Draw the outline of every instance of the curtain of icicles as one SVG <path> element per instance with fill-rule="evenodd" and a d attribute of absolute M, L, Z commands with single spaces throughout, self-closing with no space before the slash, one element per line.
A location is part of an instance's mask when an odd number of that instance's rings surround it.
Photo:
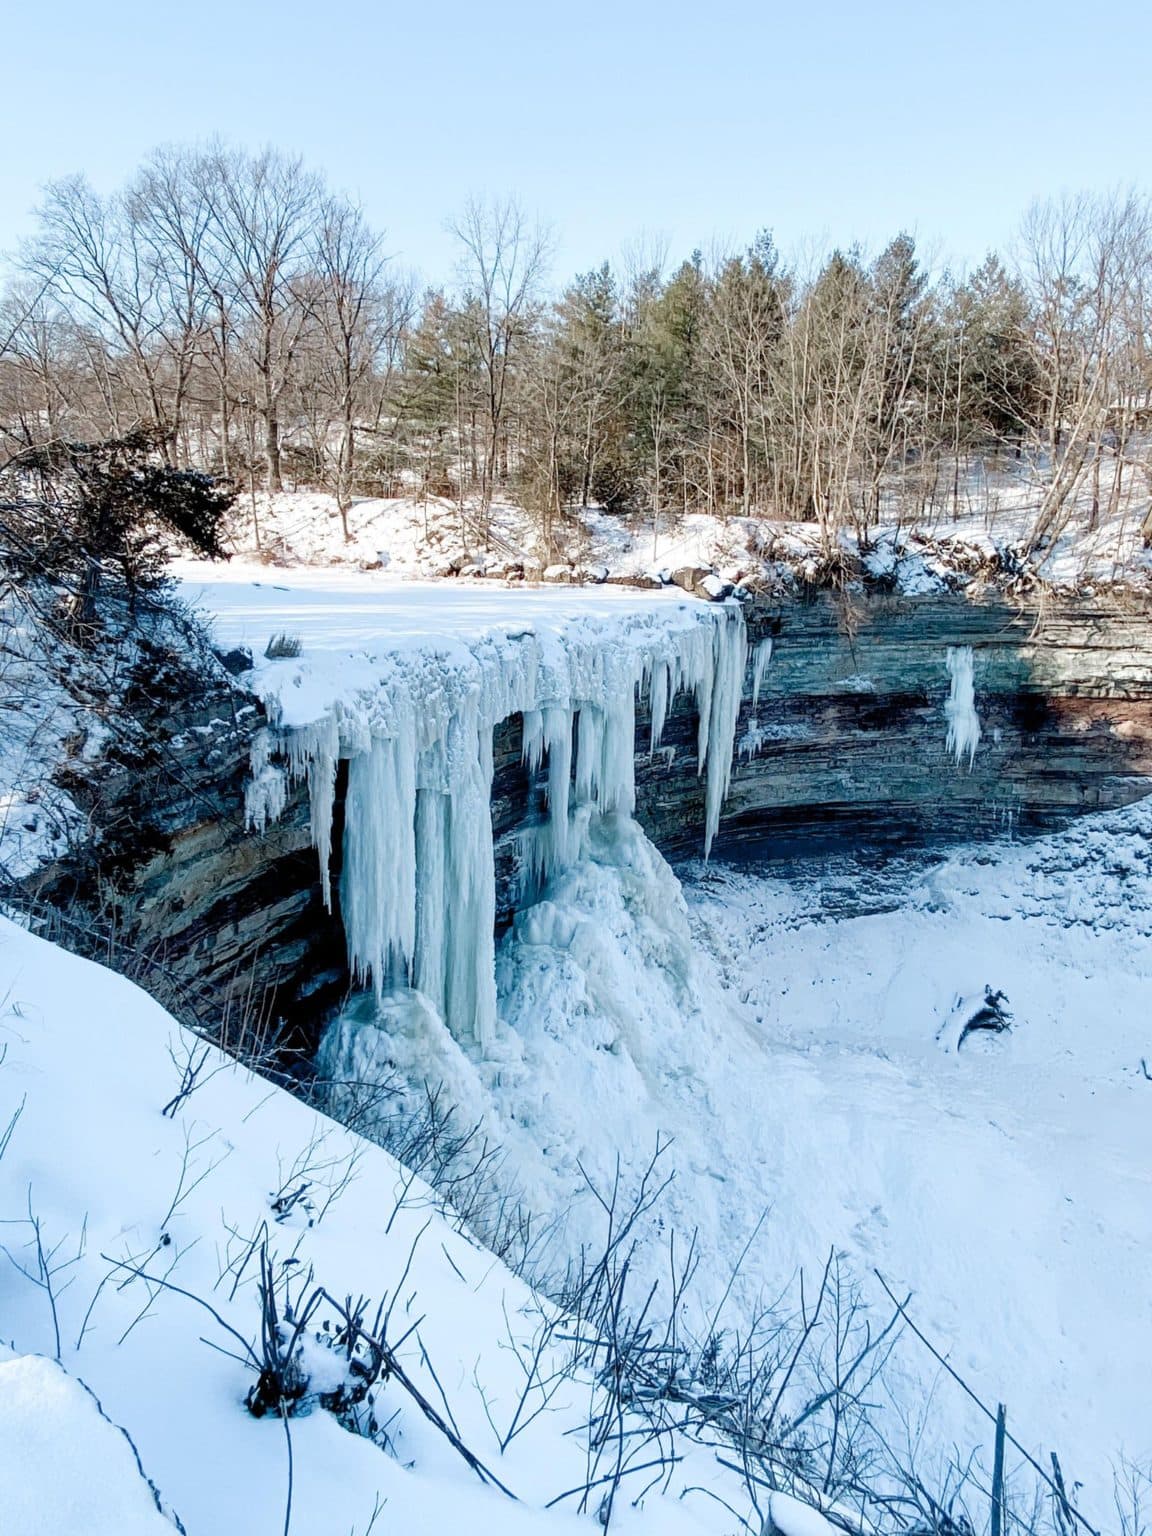
<path fill-rule="evenodd" d="M 651 751 L 658 750 L 670 706 L 679 692 L 691 695 L 698 713 L 697 769 L 705 779 L 704 856 L 711 850 L 731 774 L 734 739 L 748 657 L 744 619 L 737 603 L 643 611 L 589 633 L 587 624 L 565 632 L 487 638 L 450 657 L 398 654 L 378 697 L 336 707 L 327 718 L 304 728 L 267 731 L 254 747 L 248 819 L 259 828 L 282 812 L 287 778 L 308 777 L 313 838 L 327 902 L 337 759 L 349 759 L 340 898 L 351 968 L 357 980 L 381 993 L 393 985 L 411 985 L 427 995 L 456 1036 L 485 1047 L 496 1019 L 494 940 L 495 885 L 490 811 L 493 729 L 510 714 L 523 714 L 523 757 L 533 771 L 547 763 L 547 812 L 522 840 L 527 879 L 534 890 L 581 856 L 584 831 L 594 815 L 635 810 L 634 750 L 636 698 L 646 695 L 651 711 Z"/>

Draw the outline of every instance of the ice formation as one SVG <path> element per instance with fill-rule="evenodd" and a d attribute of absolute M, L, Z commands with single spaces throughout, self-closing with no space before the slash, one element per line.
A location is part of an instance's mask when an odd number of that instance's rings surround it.
<path fill-rule="evenodd" d="M 975 704 L 973 657 L 972 646 L 948 647 L 947 666 L 950 678 L 950 691 L 944 707 L 947 723 L 946 749 L 952 754 L 958 766 L 966 755 L 970 769 L 982 732 Z"/>
<path fill-rule="evenodd" d="M 769 739 L 770 733 L 762 728 L 756 712 L 764 677 L 773 653 L 773 640 L 768 636 L 757 644 L 752 656 L 752 712 L 744 734 L 739 741 L 739 752 L 742 759 L 749 760 L 758 754 L 765 740 Z"/>
<path fill-rule="evenodd" d="M 764 677 L 773 653 L 773 641 L 770 636 L 757 643 L 753 657 L 752 692 L 752 704 L 754 709 L 758 706 L 760 693 Z"/>
<path fill-rule="evenodd" d="M 652 716 L 651 750 L 658 751 L 669 707 L 678 692 L 690 693 L 698 711 L 697 762 L 705 783 L 704 854 L 710 853 L 731 775 L 734 741 L 748 654 L 743 615 L 737 603 L 686 604 L 626 613 L 616 621 L 537 633 L 532 627 L 454 645 L 430 639 L 385 655 L 372 688 L 334 693 L 319 718 L 300 724 L 270 699 L 271 726 L 253 747 L 248 819 L 259 829 L 283 811 L 287 780 L 308 777 L 312 842 L 319 855 L 325 900 L 331 902 L 330 867 L 337 761 L 349 759 L 340 903 L 352 972 L 378 996 L 408 986 L 423 995 L 458 1037 L 485 1049 L 496 1021 L 494 940 L 495 880 L 490 809 L 493 728 L 512 713 L 523 715 L 523 757 L 530 770 L 546 769 L 545 815 L 521 839 L 525 895 L 536 895 L 548 880 L 580 859 L 592 821 L 615 814 L 629 819 L 635 808 L 634 752 L 636 695 L 646 691 Z"/>

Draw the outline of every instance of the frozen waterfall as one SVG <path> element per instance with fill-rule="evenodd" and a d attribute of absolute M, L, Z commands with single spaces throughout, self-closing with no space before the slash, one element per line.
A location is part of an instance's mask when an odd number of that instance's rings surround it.
<path fill-rule="evenodd" d="M 958 765 L 966 758 L 971 769 L 982 732 L 975 704 L 973 651 L 971 646 L 947 648 L 947 667 L 950 678 L 950 691 L 944 707 L 947 723 L 946 747 Z"/>
<path fill-rule="evenodd" d="M 282 812 L 288 779 L 308 778 L 312 841 L 319 855 L 325 900 L 331 904 L 330 867 L 337 761 L 348 759 L 340 903 L 352 973 L 379 996 L 396 987 L 412 987 L 425 996 L 457 1037 L 485 1048 L 495 1025 L 495 880 L 491 812 L 493 730 L 500 721 L 518 712 L 523 718 L 523 757 L 530 770 L 545 769 L 546 814 L 521 837 L 526 889 L 535 890 L 580 859 L 590 823 L 600 815 L 634 813 L 636 697 L 646 694 L 652 715 L 651 750 L 657 751 L 670 705 L 679 692 L 690 695 L 698 712 L 697 765 L 705 781 L 704 854 L 710 851 L 729 784 L 748 648 L 739 604 L 666 603 L 548 626 L 529 626 L 463 640 L 428 637 L 386 652 L 377 662 L 372 687 L 334 688 L 317 718 L 302 724 L 291 719 L 295 703 L 285 689 L 283 710 L 254 746 L 247 810 L 258 827 Z"/>

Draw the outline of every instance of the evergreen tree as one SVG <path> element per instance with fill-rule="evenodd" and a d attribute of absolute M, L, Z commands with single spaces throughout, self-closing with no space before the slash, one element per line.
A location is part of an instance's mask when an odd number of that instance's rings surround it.
<path fill-rule="evenodd" d="M 964 328 L 964 360 L 962 372 L 963 414 L 975 436 L 991 437 L 994 441 L 1017 440 L 1038 424 L 1041 407 L 1039 381 L 1028 338 L 1032 326 L 1027 300 L 1019 281 L 1011 277 L 996 254 L 990 254 L 957 295 L 956 322 Z"/>
<path fill-rule="evenodd" d="M 0 513 L 5 517 L 9 559 L 27 574 L 39 574 L 66 587 L 73 594 L 72 616 L 87 625 L 95 621 L 98 594 L 106 575 L 120 578 L 133 608 L 139 591 L 155 590 L 167 582 L 163 567 L 172 539 L 211 559 L 228 558 L 222 542 L 222 522 L 237 498 L 233 486 L 200 472 L 177 469 L 164 461 L 157 431 L 139 431 L 128 436 L 92 444 L 56 442 L 24 453 L 5 465 Z"/>

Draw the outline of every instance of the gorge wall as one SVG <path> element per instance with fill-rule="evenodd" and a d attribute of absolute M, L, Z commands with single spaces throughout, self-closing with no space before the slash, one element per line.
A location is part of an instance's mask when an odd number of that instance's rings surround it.
<path fill-rule="evenodd" d="M 774 641 L 755 709 L 747 691 L 737 731 L 737 758 L 715 851 L 719 857 L 799 855 L 844 837 L 905 845 L 1049 828 L 1065 817 L 1124 804 L 1152 790 L 1152 613 L 1146 605 L 1125 609 L 1109 599 L 1057 599 L 1022 607 L 991 595 L 977 602 L 958 594 L 917 599 L 873 595 L 847 602 L 824 593 L 809 603 L 748 606 L 749 641 Z M 670 858 L 690 853 L 693 792 L 687 774 L 662 775 L 656 765 L 642 769 L 642 803 L 655 839 Z M 946 745 L 947 651 L 960 645 L 973 648 L 976 702 L 983 733 L 973 761 L 957 763 Z M 679 745 L 690 750 L 690 735 L 682 729 Z"/>
<path fill-rule="evenodd" d="M 808 601 L 755 599 L 744 605 L 751 653 L 772 640 L 755 704 L 749 667 L 736 735 L 736 760 L 712 857 L 766 859 L 820 852 L 847 839 L 898 848 L 1049 827 L 1065 817 L 1125 804 L 1152 790 L 1152 607 L 1105 598 L 1056 599 L 1020 606 L 993 594 L 975 602 L 961 594 L 918 598 L 818 593 Z M 218 679 L 170 715 L 155 761 L 106 776 L 89 810 L 94 824 L 130 825 L 134 837 L 120 835 L 115 868 L 104 867 L 101 900 L 114 908 L 122 938 L 218 1010 L 227 996 L 267 997 L 305 1044 L 349 983 L 340 914 L 324 909 L 305 784 L 293 786 L 282 817 L 259 835 L 245 829 L 243 803 L 252 740 L 263 719 L 257 702 Z M 637 817 L 668 858 L 698 857 L 702 850 L 705 786 L 697 774 L 695 707 L 683 694 L 670 709 L 659 752 L 650 756 L 647 705 L 637 706 Z M 522 762 L 522 720 L 514 715 L 495 729 L 492 807 L 499 926 L 509 921 L 519 882 L 519 834 L 541 811 L 544 778 Z M 970 645 L 982 738 L 970 768 L 946 750 L 947 650 Z M 41 889 L 57 896 L 73 875 L 60 867 L 42 876 Z M 338 861 L 345 771 L 337 779 L 333 846 Z"/>

